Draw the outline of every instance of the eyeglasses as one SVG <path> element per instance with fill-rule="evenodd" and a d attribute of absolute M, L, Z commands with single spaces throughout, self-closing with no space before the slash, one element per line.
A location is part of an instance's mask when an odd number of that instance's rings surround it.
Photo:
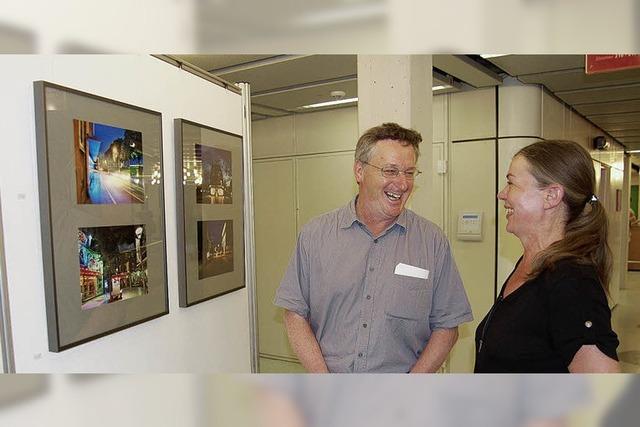
<path fill-rule="evenodd" d="M 403 171 L 399 170 L 396 166 L 386 166 L 380 167 L 363 161 L 362 163 L 368 165 L 377 169 L 381 171 L 382 176 L 386 178 L 393 178 L 397 177 L 402 173 L 408 179 L 412 180 L 418 175 L 422 172 L 416 168 L 410 168 Z"/>

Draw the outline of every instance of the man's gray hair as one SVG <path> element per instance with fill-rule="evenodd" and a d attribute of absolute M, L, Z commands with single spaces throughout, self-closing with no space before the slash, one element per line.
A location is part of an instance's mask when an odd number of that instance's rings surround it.
<path fill-rule="evenodd" d="M 355 159 L 362 162 L 366 162 L 370 161 L 371 151 L 378 141 L 385 140 L 390 140 L 397 141 L 405 146 L 409 145 L 413 147 L 417 161 L 419 154 L 419 145 L 422 140 L 421 134 L 413 129 L 408 129 L 401 126 L 396 123 L 383 123 L 382 125 L 370 128 L 362 134 L 357 143 L 355 153 Z"/>

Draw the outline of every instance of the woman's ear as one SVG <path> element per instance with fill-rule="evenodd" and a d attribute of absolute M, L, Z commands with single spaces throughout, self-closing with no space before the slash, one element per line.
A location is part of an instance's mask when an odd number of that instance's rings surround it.
<path fill-rule="evenodd" d="M 544 205 L 545 209 L 549 209 L 554 208 L 559 205 L 562 201 L 564 197 L 564 188 L 559 184 L 551 184 L 544 189 Z"/>

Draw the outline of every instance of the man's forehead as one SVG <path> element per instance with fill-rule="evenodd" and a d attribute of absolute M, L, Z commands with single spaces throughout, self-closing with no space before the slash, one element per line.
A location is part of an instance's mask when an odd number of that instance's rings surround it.
<path fill-rule="evenodd" d="M 398 155 L 413 154 L 413 159 L 415 162 L 415 151 L 412 146 L 404 141 L 388 140 L 381 140 L 376 143 L 372 151 L 373 157 L 384 158 Z"/>
<path fill-rule="evenodd" d="M 385 144 L 392 145 L 392 146 L 396 145 L 404 147 L 406 146 L 410 146 L 409 142 L 408 142 L 404 140 L 386 139 L 381 139 L 383 140 L 378 140 L 375 145 L 382 143 L 383 145 Z"/>

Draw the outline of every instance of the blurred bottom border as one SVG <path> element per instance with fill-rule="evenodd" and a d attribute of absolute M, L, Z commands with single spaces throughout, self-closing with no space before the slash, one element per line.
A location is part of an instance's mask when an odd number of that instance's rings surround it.
<path fill-rule="evenodd" d="M 635 426 L 639 417 L 640 378 L 632 375 L 458 375 L 289 375 L 165 374 L 147 375 L 79 374 L 20 374 L 0 376 L 0 426 L 42 425 L 53 426 L 117 426 L 122 427 L 145 425 L 162 426 L 360 426 L 506 426 Z"/>

